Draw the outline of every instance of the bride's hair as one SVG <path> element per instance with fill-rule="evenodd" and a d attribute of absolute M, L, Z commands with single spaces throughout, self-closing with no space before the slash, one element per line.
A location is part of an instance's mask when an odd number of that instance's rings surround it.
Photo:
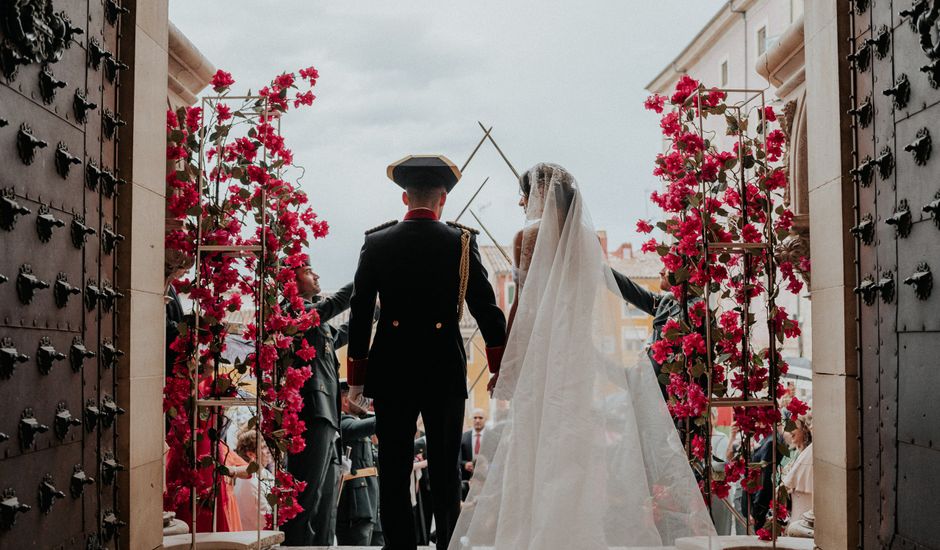
<path fill-rule="evenodd" d="M 520 188 L 528 201 L 534 184 L 538 194 L 545 200 L 546 186 L 554 182 L 555 206 L 562 218 L 567 214 L 575 195 L 575 181 L 573 176 L 565 169 L 559 165 L 551 163 L 540 163 L 530 168 L 520 179 Z"/>

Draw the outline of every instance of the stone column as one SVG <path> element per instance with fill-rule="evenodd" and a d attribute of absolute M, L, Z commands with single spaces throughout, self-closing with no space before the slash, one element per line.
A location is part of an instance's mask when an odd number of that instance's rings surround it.
<path fill-rule="evenodd" d="M 844 114 L 851 104 L 849 72 L 845 57 L 848 53 L 849 20 L 847 2 L 806 2 L 805 11 L 806 106 L 807 112 L 809 211 L 811 232 L 812 285 L 814 445 L 814 481 L 815 543 L 821 549 L 857 548 L 859 541 L 859 461 L 858 433 L 859 420 L 856 312 L 856 299 L 852 290 L 856 278 L 854 262 L 855 245 L 848 231 L 853 224 L 854 193 L 851 175 L 853 142 L 849 122 Z"/>
<path fill-rule="evenodd" d="M 120 133 L 119 162 L 122 177 L 128 181 L 117 200 L 120 216 L 118 230 L 127 238 L 120 250 L 118 283 L 127 297 L 120 310 L 119 347 L 126 351 L 125 369 L 119 373 L 119 396 L 128 413 L 119 425 L 119 453 L 128 468 L 120 480 L 120 507 L 128 522 L 126 533 L 121 539 L 121 547 L 137 550 L 156 549 L 162 545 L 163 435 L 162 394 L 164 379 L 164 293 L 163 284 L 165 177 L 165 114 L 167 101 L 168 33 L 168 0 L 124 0 L 130 11 L 122 20 L 121 57 L 132 67 L 122 73 L 120 96 L 121 114 L 129 123 Z"/>

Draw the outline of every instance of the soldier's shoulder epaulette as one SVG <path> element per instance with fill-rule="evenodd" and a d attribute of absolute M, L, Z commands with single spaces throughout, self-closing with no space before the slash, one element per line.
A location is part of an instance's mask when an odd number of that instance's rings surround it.
<path fill-rule="evenodd" d="M 391 220 L 387 222 L 375 227 L 365 231 L 365 234 L 368 235 L 387 228 L 393 226 L 398 223 L 398 220 Z"/>
<path fill-rule="evenodd" d="M 447 221 L 446 223 L 451 226 L 461 230 L 468 231 L 474 235 L 479 235 L 479 230 L 463 225 L 455 221 Z"/>

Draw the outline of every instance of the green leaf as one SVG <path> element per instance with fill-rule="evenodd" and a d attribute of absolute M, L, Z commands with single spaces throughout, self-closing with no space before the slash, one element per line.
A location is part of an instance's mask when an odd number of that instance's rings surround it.
<path fill-rule="evenodd" d="M 250 475 L 252 475 L 258 472 L 260 468 L 259 464 L 255 461 L 251 461 L 248 465 L 246 469 L 246 472 Z"/>

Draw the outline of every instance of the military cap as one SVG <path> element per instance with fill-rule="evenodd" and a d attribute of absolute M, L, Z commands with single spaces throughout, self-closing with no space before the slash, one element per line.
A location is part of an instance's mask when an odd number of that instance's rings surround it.
<path fill-rule="evenodd" d="M 404 189 L 417 186 L 443 185 L 448 193 L 452 190 L 461 177 L 460 171 L 453 162 L 442 155 L 410 155 L 388 166 L 387 172 L 388 178 Z"/>

